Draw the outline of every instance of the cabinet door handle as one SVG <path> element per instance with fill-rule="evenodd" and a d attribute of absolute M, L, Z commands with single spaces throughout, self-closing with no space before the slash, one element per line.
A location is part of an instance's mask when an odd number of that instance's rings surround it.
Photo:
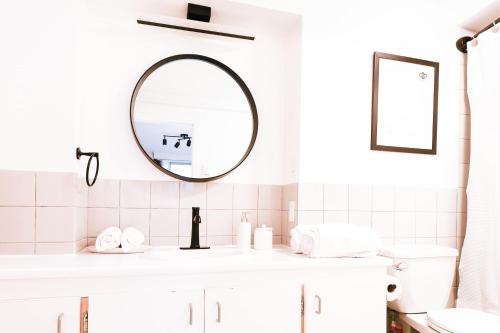
<path fill-rule="evenodd" d="M 317 306 L 315 310 L 316 315 L 317 314 L 321 314 L 322 310 L 321 307 L 322 309 L 322 301 L 320 296 L 316 295 L 315 294 L 315 298 L 317 305 Z"/>
<path fill-rule="evenodd" d="M 221 323 L 221 306 L 220 302 L 218 302 L 216 303 L 217 309 L 217 316 L 216 321 L 217 323 Z"/>
<path fill-rule="evenodd" d="M 192 326 L 193 324 L 193 308 L 192 303 L 189 303 L 189 325 Z"/>
<path fill-rule="evenodd" d="M 60 313 L 58 316 L 57 321 L 57 333 L 62 333 L 62 322 L 64 317 L 64 313 Z"/>

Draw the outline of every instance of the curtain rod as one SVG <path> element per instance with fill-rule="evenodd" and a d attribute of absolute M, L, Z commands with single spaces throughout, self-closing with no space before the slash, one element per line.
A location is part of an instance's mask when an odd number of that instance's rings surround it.
<path fill-rule="evenodd" d="M 466 36 L 459 38 L 456 42 L 456 46 L 459 51 L 463 53 L 467 53 L 467 43 L 472 40 L 478 37 L 479 35 L 495 26 L 496 24 L 500 23 L 500 17 L 499 17 L 478 32 L 472 36 Z"/>

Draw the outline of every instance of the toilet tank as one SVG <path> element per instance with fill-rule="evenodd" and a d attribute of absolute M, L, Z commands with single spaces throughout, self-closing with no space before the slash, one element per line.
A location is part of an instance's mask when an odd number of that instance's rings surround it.
<path fill-rule="evenodd" d="M 458 253 L 457 249 L 446 247 L 431 245 L 398 245 L 384 248 L 381 252 L 381 255 L 393 259 L 393 266 L 388 268 L 388 274 L 397 278 L 400 282 L 402 289 L 402 293 L 399 299 L 388 303 L 388 307 L 394 310 L 404 313 L 420 313 L 427 312 L 431 310 L 446 307 L 452 294 L 452 290 Z"/>

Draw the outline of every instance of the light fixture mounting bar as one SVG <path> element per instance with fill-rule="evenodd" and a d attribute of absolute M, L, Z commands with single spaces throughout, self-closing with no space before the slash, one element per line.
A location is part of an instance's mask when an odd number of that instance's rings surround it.
<path fill-rule="evenodd" d="M 140 24 L 159 27 L 177 30 L 193 32 L 206 34 L 219 36 L 233 38 L 255 41 L 255 36 L 249 36 L 236 34 L 228 33 L 217 31 L 202 29 L 183 26 L 163 23 L 149 21 L 137 19 L 137 23 Z"/>

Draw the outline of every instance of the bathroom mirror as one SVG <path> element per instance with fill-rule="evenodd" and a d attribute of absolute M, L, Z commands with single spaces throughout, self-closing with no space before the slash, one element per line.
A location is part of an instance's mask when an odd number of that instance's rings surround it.
<path fill-rule="evenodd" d="M 133 92 L 130 108 L 130 116 L 133 133 L 138 146 L 149 161 L 162 172 L 181 180 L 195 182 L 204 182 L 221 178 L 238 167 L 250 154 L 256 139 L 258 128 L 258 116 L 255 102 L 249 89 L 241 78 L 227 66 L 216 60 L 205 56 L 190 54 L 183 54 L 164 59 L 151 66 L 140 78 Z"/>
<path fill-rule="evenodd" d="M 383 53 L 375 52 L 373 68 L 372 114 L 371 150 L 375 150 L 427 154 L 436 154 L 439 70 L 439 63 L 430 61 Z"/>

